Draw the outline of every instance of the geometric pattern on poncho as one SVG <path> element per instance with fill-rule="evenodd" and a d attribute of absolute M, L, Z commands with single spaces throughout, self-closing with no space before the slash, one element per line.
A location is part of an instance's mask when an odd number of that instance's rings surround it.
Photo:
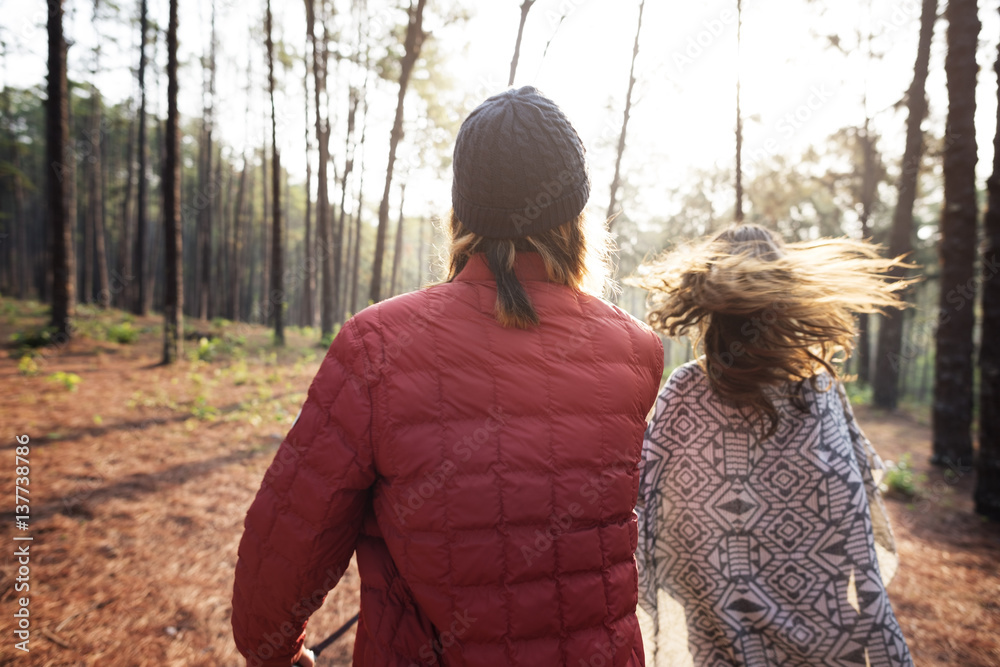
<path fill-rule="evenodd" d="M 639 605 L 648 615 L 644 629 L 647 664 L 731 667 L 836 665 L 911 666 L 909 651 L 891 607 L 880 570 L 880 555 L 889 578 L 895 572 L 895 547 L 872 470 L 882 471 L 882 463 L 858 426 L 843 389 L 824 373 L 809 381 L 767 390 L 780 416 L 776 434 L 761 441 L 741 411 L 715 396 L 701 367 L 692 361 L 676 370 L 661 392 L 644 443 L 642 480 L 639 491 Z"/>

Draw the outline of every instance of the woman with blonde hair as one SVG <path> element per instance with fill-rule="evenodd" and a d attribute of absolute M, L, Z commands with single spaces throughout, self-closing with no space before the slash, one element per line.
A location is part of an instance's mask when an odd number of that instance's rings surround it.
<path fill-rule="evenodd" d="M 637 594 L 635 505 L 643 431 L 662 375 L 662 344 L 649 328 L 600 298 L 606 275 L 607 234 L 586 226 L 583 211 L 591 191 L 582 142 L 559 106 L 529 87 L 486 99 L 463 123 L 454 150 L 450 262 L 446 281 L 372 306 L 348 320 L 332 343 L 297 420 L 279 450 L 248 513 L 235 576 L 232 621 L 236 644 L 250 666 L 314 664 L 303 644 L 305 623 L 356 556 L 360 585 L 360 615 L 354 649 L 353 665 L 379 667 L 430 665 L 597 665 L 638 667 L 644 662 L 636 612 Z"/>
<path fill-rule="evenodd" d="M 875 246 L 846 239 L 784 244 L 771 232 L 756 225 L 739 225 L 709 239 L 686 245 L 642 267 L 637 283 L 650 291 L 648 321 L 655 329 L 671 336 L 692 335 L 702 357 L 675 370 L 661 391 L 645 439 L 639 501 L 640 606 L 648 665 L 739 667 L 841 665 L 905 667 L 913 664 L 884 587 L 896 569 L 895 548 L 875 479 L 883 464 L 858 426 L 837 371 L 838 356 L 850 354 L 855 333 L 854 314 L 901 306 L 897 293 L 904 283 L 889 279 L 888 270 L 900 262 L 881 258 Z"/>

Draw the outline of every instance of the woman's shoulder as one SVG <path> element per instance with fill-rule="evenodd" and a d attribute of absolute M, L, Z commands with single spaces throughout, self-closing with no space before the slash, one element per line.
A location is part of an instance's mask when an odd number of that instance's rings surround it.
<path fill-rule="evenodd" d="M 671 373 L 664 388 L 670 387 L 674 388 L 684 386 L 708 384 L 708 378 L 699 360 L 692 360 L 675 368 Z"/>
<path fill-rule="evenodd" d="M 680 398 L 688 399 L 692 397 L 701 397 L 697 400 L 704 401 L 706 392 L 712 392 L 706 373 L 698 360 L 693 360 L 675 368 L 670 374 L 660 393 L 660 399 L 668 401 Z"/>

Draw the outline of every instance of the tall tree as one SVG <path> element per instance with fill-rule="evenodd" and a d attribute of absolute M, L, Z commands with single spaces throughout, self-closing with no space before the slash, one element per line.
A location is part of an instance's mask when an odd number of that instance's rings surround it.
<path fill-rule="evenodd" d="M 536 0 L 524 0 L 520 8 L 520 21 L 514 51 L 510 67 L 510 72 L 508 86 L 514 86 L 516 72 L 519 60 L 521 46 L 525 24 L 529 12 Z"/>
<path fill-rule="evenodd" d="M 338 321 L 343 320 L 347 300 L 346 289 L 348 281 L 342 273 L 343 257 L 343 239 L 347 232 L 345 228 L 346 200 L 348 179 L 354 168 L 354 156 L 355 150 L 354 141 L 357 113 L 360 100 L 359 91 L 352 85 L 349 90 L 349 106 L 347 122 L 347 133 L 345 141 L 345 164 L 341 180 L 341 192 L 338 222 L 334 234 L 335 251 L 334 256 L 334 272 L 337 278 L 338 291 L 335 315 Z"/>
<path fill-rule="evenodd" d="M 977 207 L 975 170 L 977 154 L 974 120 L 976 105 L 976 48 L 981 25 L 977 12 L 977 0 L 951 0 L 946 9 L 948 50 L 945 63 L 949 102 L 944 161 L 944 199 L 940 243 L 941 285 L 935 367 L 935 391 L 933 411 L 933 462 L 939 465 L 967 466 L 972 464 L 973 452 L 971 435 L 973 392 L 973 340 L 975 288 L 973 278 L 976 250 Z"/>
<path fill-rule="evenodd" d="M 358 147 L 361 154 L 360 161 L 358 194 L 354 225 L 353 257 L 351 261 L 351 266 L 349 292 L 349 311 L 352 315 L 357 313 L 358 288 L 360 277 L 360 247 L 362 239 L 362 213 L 364 205 L 365 150 L 368 122 L 368 103 L 367 99 L 368 87 L 368 75 L 366 74 L 364 87 L 362 131 Z"/>
<path fill-rule="evenodd" d="M 994 67 L 998 83 L 998 101 L 997 124 L 994 142 L 993 172 L 987 183 L 988 191 L 988 207 L 985 217 L 985 240 L 982 265 L 984 274 L 982 304 L 983 317 L 979 363 L 980 371 L 980 402 L 979 455 L 975 496 L 976 512 L 1000 522 L 1000 411 L 997 407 L 1000 403 L 1000 274 L 1000 183 L 1000 47 Z"/>
<path fill-rule="evenodd" d="M 90 131 L 92 146 L 92 153 L 90 161 L 90 193 L 89 197 L 91 225 L 95 242 L 96 264 L 98 283 L 98 305 L 102 308 L 109 307 L 111 296 L 106 245 L 103 164 L 103 149 L 104 127 L 102 110 L 103 104 L 101 95 L 93 78 L 91 85 L 91 126 Z M 101 49 L 100 39 L 94 49 L 94 68 L 91 76 L 95 79 L 100 69 L 100 57 Z M 93 0 L 93 10 L 92 25 L 97 29 L 100 0 Z"/>
<path fill-rule="evenodd" d="M 183 322 L 182 245 L 182 232 L 180 216 L 180 139 L 178 106 L 177 45 L 178 15 L 178 0 L 170 0 L 167 39 L 168 112 L 165 133 L 165 147 L 163 167 L 163 211 L 165 250 L 164 335 L 163 364 L 171 364 L 180 357 L 182 341 Z"/>
<path fill-rule="evenodd" d="M 69 123 L 67 71 L 67 45 L 63 32 L 63 0 L 48 0 L 48 83 L 46 160 L 47 166 L 49 231 L 50 255 L 53 280 L 51 325 L 62 339 L 68 339 L 72 329 L 71 319 L 75 309 L 75 263 L 73 237 L 76 216 L 75 159 L 69 139 Z"/>
<path fill-rule="evenodd" d="M 908 114 L 905 146 L 901 171 L 897 185 L 898 197 L 894 212 L 888 250 L 891 258 L 912 253 L 914 232 L 913 209 L 917 193 L 918 175 L 924 147 L 922 124 L 927 115 L 928 107 L 925 86 L 928 73 L 931 43 L 937 14 L 938 0 L 923 0 L 921 14 L 918 46 L 913 79 L 907 94 Z M 873 401 L 879 407 L 892 410 L 898 406 L 904 315 L 902 311 L 894 310 L 885 314 L 879 327 L 875 375 L 873 381 Z M 905 275 L 905 269 L 895 268 L 894 274 L 898 279 Z"/>
<path fill-rule="evenodd" d="M 103 133 L 102 126 L 102 98 L 95 84 L 91 84 L 91 132 L 92 152 L 90 164 L 89 208 L 90 224 L 94 239 L 94 250 L 96 254 L 96 269 L 98 281 L 98 305 L 102 308 L 109 306 L 111 294 L 106 245 L 105 220 L 105 209 L 103 195 L 104 185 L 103 181 L 102 152 Z"/>
<path fill-rule="evenodd" d="M 248 203 L 252 198 L 246 195 L 247 191 L 253 191 L 253 168 L 244 143 L 241 172 L 232 214 L 233 237 L 231 247 L 229 269 L 229 317 L 235 321 L 240 320 L 241 308 L 241 285 L 244 275 L 243 229 L 250 229 L 249 217 L 252 204 Z M 247 60 L 246 104 L 245 108 L 244 125 L 249 127 L 250 109 L 253 86 L 252 59 Z"/>
<path fill-rule="evenodd" d="M 368 125 L 368 97 L 371 68 L 371 54 L 370 41 L 366 35 L 362 39 L 362 26 L 367 25 L 367 2 L 361 2 L 359 8 L 359 14 L 361 18 L 358 22 L 358 44 L 365 44 L 365 75 L 362 90 L 361 102 L 363 106 L 361 136 L 356 151 L 360 151 L 358 196 L 354 224 L 354 238 L 352 244 L 352 254 L 348 279 L 349 311 L 352 316 L 357 313 L 358 286 L 360 274 L 360 247 L 362 239 L 362 213 L 364 206 L 365 148 Z"/>
<path fill-rule="evenodd" d="M 319 152 L 316 214 L 316 228 L 321 258 L 320 315 L 321 335 L 325 337 L 333 333 L 333 323 L 334 295 L 328 183 L 329 143 L 330 132 L 329 119 L 324 115 L 329 51 L 325 36 L 328 19 L 324 0 L 320 0 L 320 21 L 324 27 L 324 40 L 318 40 L 315 31 L 316 14 L 314 0 L 306 0 L 307 30 L 312 47 L 313 57 L 314 95 L 316 114 L 316 133 Z"/>
<path fill-rule="evenodd" d="M 138 73 L 140 98 L 138 140 L 138 164 L 137 217 L 137 231 L 133 262 L 136 284 L 134 295 L 133 312 L 139 315 L 145 315 L 149 308 L 147 270 L 145 260 L 147 237 L 147 169 L 146 122 L 146 101 L 145 78 L 147 61 L 146 54 L 148 23 L 147 0 L 140 0 L 140 57 Z"/>
<path fill-rule="evenodd" d="M 863 128 L 858 135 L 861 145 L 862 154 L 861 197 L 862 210 L 859 217 L 862 239 L 871 240 L 871 225 L 870 220 L 875 201 L 877 185 L 876 170 L 876 156 L 875 144 L 870 125 L 870 118 L 867 112 L 867 93 L 865 99 L 866 116 Z M 858 315 L 857 361 L 858 381 L 868 386 L 871 380 L 871 317 L 866 312 Z"/>
<path fill-rule="evenodd" d="M 403 249 L 403 236 L 404 214 L 406 183 L 405 182 L 400 185 L 400 203 L 399 218 L 396 231 L 395 244 L 391 274 L 390 285 L 390 295 L 395 295 L 397 286 L 397 278 L 400 268 Z"/>
<path fill-rule="evenodd" d="M 305 74 L 304 78 L 305 140 L 306 181 L 305 186 L 306 207 L 304 225 L 305 229 L 304 252 L 304 275 L 300 324 L 311 327 L 315 325 L 314 302 L 315 274 L 315 259 L 313 237 L 311 225 L 312 219 L 312 182 L 311 143 L 309 105 L 309 80 L 311 69 L 309 49 L 313 26 L 311 21 L 307 21 L 307 29 L 306 42 L 303 55 Z M 307 12 L 311 13 L 311 0 L 306 3 Z"/>
<path fill-rule="evenodd" d="M 743 123 L 741 105 L 741 73 L 742 29 L 742 0 L 737 0 L 737 59 L 736 66 L 737 70 L 736 93 L 736 191 L 735 222 L 742 223 L 744 219 L 743 201 L 744 197 L 743 188 L 742 156 L 743 140 Z"/>
<path fill-rule="evenodd" d="M 128 126 L 125 152 L 126 168 L 125 186 L 122 203 L 120 234 L 118 249 L 118 260 L 121 271 L 120 277 L 124 284 L 117 285 L 116 300 L 117 307 L 124 309 L 132 308 L 134 303 L 131 297 L 132 267 L 133 252 L 132 247 L 132 213 L 131 209 L 132 193 L 132 186 L 134 181 L 135 161 L 133 154 L 133 141 L 135 133 L 135 121 L 133 117 Z M 131 109 L 130 101 L 126 108 Z"/>
<path fill-rule="evenodd" d="M 269 325 L 271 321 L 269 304 L 271 256 L 270 250 L 271 242 L 271 230 L 268 226 L 268 217 L 272 212 L 269 206 L 269 192 L 267 143 L 267 115 L 266 108 L 262 107 L 262 116 L 264 132 L 264 138 L 261 149 L 262 205 L 262 216 L 260 233 L 261 241 L 259 246 L 261 271 L 259 288 L 260 294 L 255 310 L 257 316 L 261 316 L 262 323 Z"/>
<path fill-rule="evenodd" d="M 610 199 L 607 215 L 609 230 L 613 229 L 618 190 L 621 185 L 621 165 L 626 143 L 627 129 L 630 117 L 633 92 L 636 81 L 635 72 L 635 65 L 638 55 L 645 0 L 641 0 L 639 8 L 638 22 L 635 37 L 624 114 L 621 132 L 618 142 L 614 176 L 611 184 Z"/>
<path fill-rule="evenodd" d="M 209 53 L 207 59 L 207 74 L 204 87 L 201 151 L 199 186 L 200 190 L 198 217 L 198 247 L 197 274 L 198 317 L 206 320 L 209 316 L 209 310 L 211 287 L 211 249 L 213 208 L 212 201 L 217 194 L 218 183 L 211 185 L 212 173 L 214 114 L 214 101 L 216 74 L 216 25 L 215 4 L 213 0 L 211 10 L 211 27 Z"/>
<path fill-rule="evenodd" d="M 398 98 L 394 122 L 390 137 L 390 147 L 384 191 L 380 206 L 370 294 L 371 302 L 376 303 L 381 300 L 382 271 L 385 247 L 385 238 L 388 225 L 389 201 L 394 166 L 398 144 L 403 134 L 403 121 L 405 96 L 412 72 L 420 53 L 426 34 L 423 29 L 423 16 L 426 0 L 416 0 L 416 5 L 411 1 L 408 13 L 409 20 L 404 45 L 404 53 L 401 63 Z"/>
<path fill-rule="evenodd" d="M 18 298 L 27 299 L 31 282 L 30 273 L 30 262 L 28 250 L 28 233 L 25 224 L 15 224 L 16 241 L 11 247 L 17 251 L 17 261 L 15 265 L 17 269 Z M 20 154 L 21 150 L 19 144 L 15 140 L 12 144 L 13 186 L 13 201 L 14 221 L 20 221 L 24 219 L 24 179 L 21 169 Z"/>
<path fill-rule="evenodd" d="M 266 44 L 268 60 L 268 81 L 271 110 L 271 137 L 273 161 L 272 171 L 273 207 L 272 222 L 271 269 L 270 293 L 266 300 L 269 311 L 273 313 L 275 345 L 284 346 L 285 341 L 284 334 L 283 311 L 285 302 L 282 275 L 283 269 L 281 227 L 282 222 L 281 199 L 281 178 L 280 155 L 276 136 L 277 124 L 274 95 L 275 80 L 274 73 L 274 48 L 272 36 L 273 23 L 270 0 L 267 0 L 266 15 Z"/>

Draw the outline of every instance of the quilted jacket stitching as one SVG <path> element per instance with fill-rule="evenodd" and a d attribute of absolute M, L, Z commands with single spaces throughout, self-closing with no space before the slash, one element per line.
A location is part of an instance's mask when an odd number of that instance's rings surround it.
<path fill-rule="evenodd" d="M 566 639 L 568 635 L 566 625 L 564 610 L 565 604 L 562 593 L 562 584 L 558 577 L 554 577 L 557 603 L 559 628 L 558 648 L 563 664 L 568 663 Z M 555 460 L 553 430 L 551 422 L 546 422 L 546 427 L 548 434 L 548 452 L 549 466 L 552 471 L 558 470 Z M 563 568 L 561 564 L 559 544 L 557 540 L 552 546 L 554 567 L 555 572 L 562 572 Z M 552 383 L 551 376 L 546 373 L 546 402 L 550 412 L 554 412 L 552 408 Z M 557 505 L 555 484 L 550 482 L 553 474 L 549 473 L 549 482 L 551 509 L 553 516 Z M 539 336 L 540 344 L 549 349 L 542 341 L 543 337 Z"/>

